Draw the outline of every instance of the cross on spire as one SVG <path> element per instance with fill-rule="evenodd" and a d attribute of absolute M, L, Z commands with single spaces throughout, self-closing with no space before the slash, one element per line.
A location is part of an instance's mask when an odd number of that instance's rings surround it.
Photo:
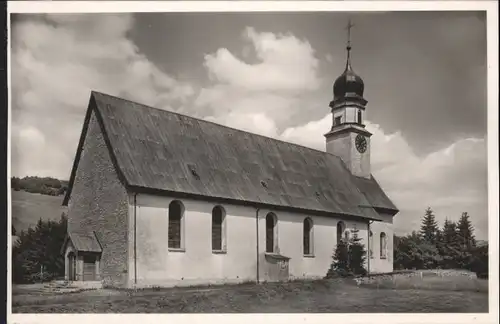
<path fill-rule="evenodd" d="M 347 31 L 347 50 L 349 51 L 351 48 L 351 29 L 354 25 L 351 21 L 351 19 L 350 18 L 346 27 Z"/>
<path fill-rule="evenodd" d="M 351 21 L 351 20 L 349 17 L 348 23 L 345 29 L 347 30 L 347 45 L 346 50 L 347 48 L 347 53 L 346 70 L 348 70 L 352 69 L 351 66 L 350 59 L 351 41 L 351 29 L 354 25 Z"/>

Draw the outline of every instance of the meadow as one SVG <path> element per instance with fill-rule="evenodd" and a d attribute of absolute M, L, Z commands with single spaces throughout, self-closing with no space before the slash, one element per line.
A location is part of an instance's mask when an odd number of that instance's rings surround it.
<path fill-rule="evenodd" d="M 17 231 L 26 230 L 30 227 L 34 227 L 39 219 L 46 220 L 53 220 L 57 221 L 59 220 L 64 209 L 62 206 L 63 196 L 52 196 L 35 193 L 31 193 L 23 191 L 17 191 L 11 190 L 12 204 L 12 223 L 16 230 Z"/>
<path fill-rule="evenodd" d="M 245 284 L 207 287 L 140 289 L 136 290 L 110 289 L 90 290 L 64 294 L 57 294 L 31 289 L 27 286 L 13 286 L 12 312 L 17 313 L 199 313 L 300 313 L 306 312 L 317 313 L 402 313 L 406 312 L 427 313 L 471 313 L 488 312 L 488 281 L 462 275 L 427 275 L 419 276 L 386 276 L 374 277 L 361 280 L 341 279 L 306 281 L 294 281 L 279 283 Z"/>

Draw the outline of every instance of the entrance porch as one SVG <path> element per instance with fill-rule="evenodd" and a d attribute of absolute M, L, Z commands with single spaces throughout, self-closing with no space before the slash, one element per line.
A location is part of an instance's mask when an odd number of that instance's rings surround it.
<path fill-rule="evenodd" d="M 62 248 L 65 261 L 65 280 L 70 282 L 74 285 L 83 286 L 90 286 L 87 288 L 97 288 L 101 285 L 100 272 L 100 260 L 102 252 L 102 248 L 95 234 L 95 233 L 88 235 L 77 233 L 69 233 L 66 238 Z"/>

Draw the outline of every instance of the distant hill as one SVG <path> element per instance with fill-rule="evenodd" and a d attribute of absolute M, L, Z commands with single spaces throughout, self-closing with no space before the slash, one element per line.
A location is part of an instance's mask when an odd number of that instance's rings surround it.
<path fill-rule="evenodd" d="M 23 178 L 11 177 L 11 188 L 16 191 L 24 191 L 32 193 L 38 193 L 46 195 L 55 196 L 63 195 L 66 191 L 68 186 L 68 181 L 64 180 L 60 180 L 55 178 L 49 177 L 27 176 Z"/>
<path fill-rule="evenodd" d="M 36 225 L 37 221 L 41 218 L 44 220 L 59 220 L 62 213 L 65 209 L 62 205 L 63 195 L 57 196 L 44 195 L 36 193 L 31 193 L 23 191 L 18 191 L 12 190 L 12 222 L 17 232 L 17 236 L 23 230 L 25 230 Z"/>

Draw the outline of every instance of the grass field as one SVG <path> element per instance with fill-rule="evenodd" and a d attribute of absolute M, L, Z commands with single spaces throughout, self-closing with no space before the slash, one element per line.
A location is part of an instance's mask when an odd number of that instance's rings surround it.
<path fill-rule="evenodd" d="M 13 287 L 13 296 L 12 311 L 16 313 L 37 313 L 42 312 L 63 313 L 176 313 L 197 312 L 220 313 L 299 313 L 303 312 L 324 313 L 376 313 L 425 312 L 447 313 L 488 312 L 488 281 L 479 279 L 452 277 L 429 278 L 425 277 L 418 279 L 400 279 L 396 284 L 393 280 L 379 279 L 357 285 L 354 280 L 314 281 L 299 281 L 283 283 L 250 284 L 201 288 L 185 288 L 130 290 L 118 290 L 104 289 L 60 295 L 32 292 L 20 287 Z"/>
<path fill-rule="evenodd" d="M 61 205 L 62 205 L 63 196 L 53 196 L 31 193 L 23 191 L 16 191 L 12 190 L 12 223 L 17 231 L 26 230 L 31 226 L 35 226 L 37 222 L 41 217 L 44 220 L 59 220 L 63 210 Z"/>

